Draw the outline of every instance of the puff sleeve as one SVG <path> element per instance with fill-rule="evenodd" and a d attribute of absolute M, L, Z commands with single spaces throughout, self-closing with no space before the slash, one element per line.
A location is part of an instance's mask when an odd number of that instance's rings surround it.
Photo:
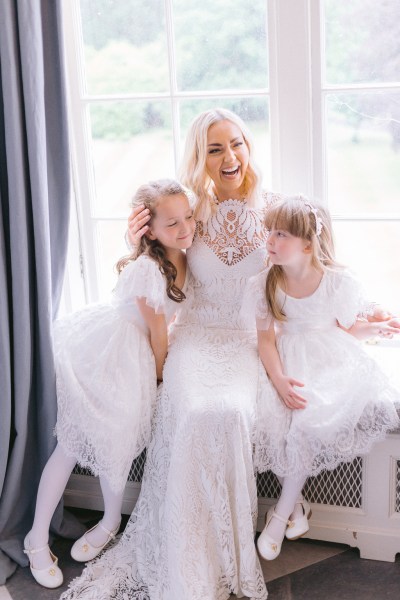
<path fill-rule="evenodd" d="M 113 303 L 120 305 L 131 303 L 136 298 L 146 298 L 146 304 L 155 310 L 156 314 L 164 314 L 166 310 L 166 303 L 167 299 L 166 290 L 166 281 L 159 268 L 158 264 L 152 259 L 145 255 L 141 255 L 134 261 L 128 264 L 123 270 L 120 275 L 113 293 Z"/>
<path fill-rule="evenodd" d="M 351 271 L 346 270 L 341 272 L 335 273 L 332 279 L 332 298 L 334 305 L 335 316 L 340 325 L 347 329 L 351 327 L 358 318 L 364 318 L 373 313 L 374 303 L 367 301 L 363 287 Z"/>
<path fill-rule="evenodd" d="M 266 300 L 265 288 L 268 269 L 255 276 L 250 278 L 246 285 L 243 296 L 242 305 L 240 313 L 241 317 L 245 323 L 249 323 L 253 327 L 256 325 L 257 330 L 268 330 L 273 320 Z"/>

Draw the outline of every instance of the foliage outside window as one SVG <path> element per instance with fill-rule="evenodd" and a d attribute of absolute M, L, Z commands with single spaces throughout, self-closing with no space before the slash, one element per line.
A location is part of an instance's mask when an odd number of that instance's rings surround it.
<path fill-rule="evenodd" d="M 277 25 L 294 5 L 288 0 L 150 0 L 72 0 L 67 7 L 68 46 L 76 51 L 69 63 L 74 131 L 77 141 L 76 162 L 80 227 L 88 301 L 105 297 L 115 283 L 114 263 L 126 250 L 123 238 L 130 199 L 136 187 L 147 180 L 175 174 L 182 150 L 182 144 L 190 121 L 200 110 L 219 105 L 235 110 L 247 123 L 255 136 L 257 161 L 263 171 L 265 188 L 279 188 L 278 171 L 290 177 L 292 166 L 288 160 L 271 170 L 271 162 L 277 165 L 281 135 L 274 111 L 281 111 L 281 124 L 299 100 L 295 94 L 281 102 L 279 91 L 294 74 L 289 51 L 286 65 L 276 73 L 273 66 L 280 44 L 291 50 L 291 32 L 282 31 Z M 298 0 L 317 28 L 291 23 L 303 48 L 314 50 L 322 68 L 310 60 L 304 67 L 304 77 L 317 82 L 307 100 L 312 116 L 309 132 L 293 127 L 293 138 L 301 134 L 305 154 L 319 158 L 313 164 L 314 179 L 322 181 L 322 185 L 299 190 L 326 202 L 333 214 L 339 258 L 359 272 L 371 296 L 398 310 L 400 299 L 400 201 L 400 6 L 397 0 L 375 3 L 371 0 Z"/>

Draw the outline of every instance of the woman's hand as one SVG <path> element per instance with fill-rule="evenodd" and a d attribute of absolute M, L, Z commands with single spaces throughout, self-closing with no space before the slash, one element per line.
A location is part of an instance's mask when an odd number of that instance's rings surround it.
<path fill-rule="evenodd" d="M 394 335 L 398 335 L 400 332 L 400 318 L 393 317 L 388 320 L 380 322 L 375 322 L 370 325 L 375 326 L 376 331 L 375 335 L 383 338 L 387 338 L 391 339 Z"/>
<path fill-rule="evenodd" d="M 388 320 L 370 322 L 368 321 L 357 320 L 351 328 L 347 329 L 338 324 L 340 328 L 349 333 L 360 340 L 366 340 L 377 336 L 386 339 L 391 339 L 394 335 L 398 335 L 400 332 L 400 318 L 393 317 Z"/>
<path fill-rule="evenodd" d="M 393 317 L 393 315 L 387 310 L 383 307 L 378 304 L 375 304 L 374 307 L 373 314 L 368 316 L 367 319 L 370 322 L 376 322 L 387 321 Z"/>
<path fill-rule="evenodd" d="M 307 400 L 302 396 L 295 391 L 294 386 L 299 387 L 304 387 L 304 384 L 292 378 L 284 376 L 275 383 L 275 386 L 280 396 L 286 407 L 293 410 L 296 409 L 302 409 L 306 408 Z"/>
<path fill-rule="evenodd" d="M 131 213 L 128 218 L 128 235 L 129 241 L 133 247 L 138 245 L 142 236 L 150 229 L 147 224 L 151 217 L 150 212 L 144 205 L 140 205 L 132 209 Z"/>

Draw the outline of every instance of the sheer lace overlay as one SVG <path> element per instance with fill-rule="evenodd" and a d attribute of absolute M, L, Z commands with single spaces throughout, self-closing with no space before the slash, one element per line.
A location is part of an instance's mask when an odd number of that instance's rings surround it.
<path fill-rule="evenodd" d="M 288 320 L 277 325 L 277 344 L 285 374 L 306 384 L 299 390 L 309 403 L 304 410 L 289 410 L 284 406 L 267 377 L 264 369 L 260 366 L 260 378 L 255 458 L 255 465 L 258 471 L 272 470 L 280 476 L 304 474 L 315 475 L 324 469 L 334 469 L 340 462 L 351 461 L 354 457 L 368 452 L 373 444 L 399 425 L 399 420 L 395 406 L 400 403 L 400 391 L 393 386 L 379 366 L 365 351 L 359 342 L 337 326 L 337 322 L 349 328 L 359 315 L 366 315 L 371 307 L 364 297 L 358 282 L 346 271 L 326 272 L 316 292 L 307 298 L 296 299 L 279 292 Z M 246 310 L 252 310 L 262 327 L 271 320 L 265 298 L 265 285 L 267 270 L 251 280 L 245 297 L 254 301 L 252 307 L 247 305 Z"/>
<path fill-rule="evenodd" d="M 111 303 L 92 305 L 55 323 L 54 334 L 58 413 L 55 431 L 59 442 L 68 454 L 76 458 L 80 465 L 89 469 L 96 475 L 105 476 L 113 489 L 118 491 L 124 488 L 132 461 L 148 443 L 150 436 L 150 424 L 156 398 L 156 377 L 154 357 L 150 346 L 146 324 L 142 318 L 135 301 L 135 297 L 145 297 L 149 305 L 169 320 L 180 306 L 167 297 L 165 280 L 155 262 L 148 257 L 142 256 L 126 267 L 120 276 Z"/>
<path fill-rule="evenodd" d="M 267 593 L 254 542 L 257 507 L 257 493 L 253 462 L 253 449 L 256 426 L 259 365 L 254 324 L 249 327 L 239 313 L 245 287 L 250 277 L 260 272 L 265 262 L 264 236 L 260 212 L 233 199 L 219 204 L 217 212 L 204 227 L 199 228 L 192 247 L 187 254 L 193 280 L 191 298 L 180 311 L 172 332 L 169 352 L 164 371 L 164 383 L 159 392 L 140 496 L 124 534 L 117 545 L 88 567 L 63 596 L 63 600 L 76 598 L 102 600 L 114 598 L 118 600 L 227 600 L 232 593 L 256 600 L 266 600 Z M 238 235 L 232 235 L 232 222 L 241 223 Z"/>

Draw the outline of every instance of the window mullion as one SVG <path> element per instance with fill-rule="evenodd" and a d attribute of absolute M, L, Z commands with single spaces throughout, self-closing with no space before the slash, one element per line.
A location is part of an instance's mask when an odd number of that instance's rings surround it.
<path fill-rule="evenodd" d="M 80 236 L 81 258 L 86 300 L 93 301 L 98 297 L 98 291 L 96 261 L 96 223 L 92 220 L 91 207 L 91 198 L 95 198 L 95 186 L 91 158 L 89 114 L 86 102 L 82 100 L 85 94 L 85 82 L 81 24 L 79 0 L 63 3 L 63 15 L 65 34 L 68 41 L 66 45 L 66 65 L 68 73 L 68 90 L 69 115 L 71 122 L 71 128 L 74 132 L 71 141 L 72 164 L 77 208 L 77 217 Z"/>
<path fill-rule="evenodd" d="M 312 142 L 313 150 L 312 154 L 313 166 L 313 194 L 322 204 L 327 204 L 327 178 L 326 155 L 325 97 L 322 92 L 323 82 L 323 71 L 325 63 L 325 51 L 322 41 L 324 38 L 324 20 L 321 14 L 322 9 L 320 0 L 314 2 L 310 0 L 310 33 L 311 55 L 311 64 L 310 69 L 311 75 L 312 97 Z"/>
<path fill-rule="evenodd" d="M 271 40 L 272 77 L 271 86 L 271 101 L 273 116 L 272 125 L 275 129 L 274 138 L 276 142 L 276 130 L 279 130 L 279 144 L 273 147 L 273 153 L 277 152 L 280 169 L 280 189 L 286 193 L 302 192 L 313 195 L 313 155 L 312 142 L 311 77 L 310 24 L 310 0 L 269 0 L 270 32 L 275 32 Z"/>
<path fill-rule="evenodd" d="M 172 120 L 172 125 L 174 145 L 174 153 L 175 171 L 177 171 L 179 162 L 180 152 L 180 123 L 178 91 L 176 63 L 175 40 L 173 17 L 173 11 L 172 0 L 165 0 L 166 30 L 168 54 L 169 79 L 170 85 Z"/>

